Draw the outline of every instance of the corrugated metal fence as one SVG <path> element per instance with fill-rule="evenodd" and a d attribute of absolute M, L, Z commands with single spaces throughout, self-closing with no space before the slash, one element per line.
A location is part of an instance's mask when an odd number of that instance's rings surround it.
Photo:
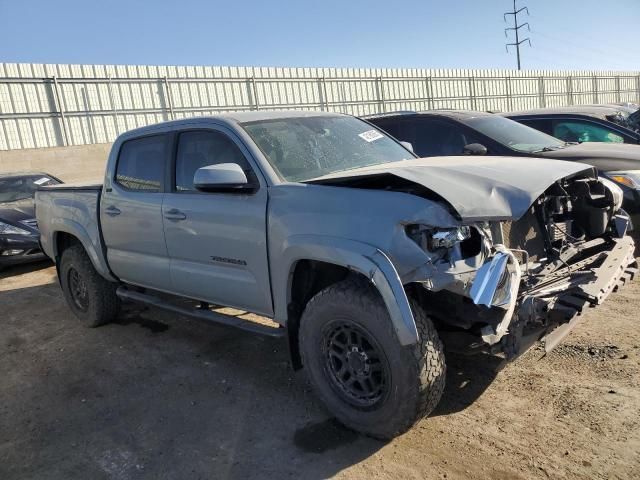
<path fill-rule="evenodd" d="M 582 71 L 547 71 L 391 69 L 221 67 L 131 66 L 13 64 L 0 64 L 0 150 L 47 147 L 112 142 L 118 134 L 133 128 L 170 119 L 228 111 L 267 109 L 308 109 L 340 112 L 360 115 L 398 110 L 421 110 L 439 108 L 454 108 L 505 111 L 548 106 L 629 101 L 640 102 L 640 72 Z"/>

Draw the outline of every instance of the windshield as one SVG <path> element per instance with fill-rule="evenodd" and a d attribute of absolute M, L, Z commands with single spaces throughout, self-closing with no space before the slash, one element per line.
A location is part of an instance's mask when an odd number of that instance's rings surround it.
<path fill-rule="evenodd" d="M 565 142 L 559 140 L 551 136 L 512 120 L 497 115 L 495 116 L 477 117 L 464 122 L 470 127 L 498 142 L 518 152 L 531 153 L 562 148 L 565 146 Z"/>
<path fill-rule="evenodd" d="M 32 175 L 26 176 L 4 178 L 0 178 L 0 203 L 7 203 L 26 199 L 33 198 L 36 190 L 40 186 L 58 184 L 59 182 L 46 175 Z"/>
<path fill-rule="evenodd" d="M 273 168 L 285 179 L 292 182 L 307 180 L 340 171 L 414 158 L 412 154 L 398 143 L 371 125 L 354 117 L 314 116 L 247 122 L 242 125 L 265 155 Z"/>

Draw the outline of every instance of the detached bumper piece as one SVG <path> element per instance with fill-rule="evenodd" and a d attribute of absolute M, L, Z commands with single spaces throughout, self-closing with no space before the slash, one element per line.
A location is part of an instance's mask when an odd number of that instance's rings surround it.
<path fill-rule="evenodd" d="M 557 346 L 579 322 L 580 316 L 587 308 L 601 305 L 610 294 L 634 278 L 638 271 L 638 265 L 634 255 L 635 245 L 630 236 L 608 240 L 597 239 L 585 244 L 580 251 L 569 252 L 555 262 L 533 276 L 521 297 L 516 317 L 512 320 L 508 334 L 502 340 L 500 348 L 508 358 L 514 358 L 524 352 L 537 340 L 543 340 L 547 353 Z"/>

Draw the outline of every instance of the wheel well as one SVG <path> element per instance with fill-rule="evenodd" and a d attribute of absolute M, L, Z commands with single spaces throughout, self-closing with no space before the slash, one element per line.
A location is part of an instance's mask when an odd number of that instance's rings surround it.
<path fill-rule="evenodd" d="M 56 232 L 54 237 L 55 253 L 56 259 L 59 260 L 63 252 L 68 248 L 77 244 L 81 244 L 79 239 L 73 235 L 66 232 Z M 56 263 L 59 263 L 57 260 Z"/>
<path fill-rule="evenodd" d="M 288 305 L 287 326 L 289 337 L 289 346 L 293 368 L 299 370 L 302 366 L 299 350 L 298 339 L 299 322 L 306 305 L 312 297 L 325 288 L 344 279 L 353 272 L 346 267 L 316 260 L 299 260 L 296 264 L 291 275 L 289 304 Z"/>

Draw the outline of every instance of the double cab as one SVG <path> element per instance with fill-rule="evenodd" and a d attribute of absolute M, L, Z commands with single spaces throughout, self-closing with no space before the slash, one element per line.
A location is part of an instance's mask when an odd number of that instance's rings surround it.
<path fill-rule="evenodd" d="M 62 290 L 71 311 L 90 327 L 115 320 L 124 302 L 136 302 L 286 340 L 295 369 L 304 367 L 317 393 L 330 412 L 348 427 L 381 439 L 403 433 L 438 405 L 445 385 L 446 350 L 514 358 L 541 339 L 550 350 L 567 334 L 586 307 L 598 305 L 635 274 L 634 242 L 626 233 L 629 219 L 621 209 L 622 191 L 612 182 L 599 178 L 594 168 L 580 163 L 539 159 L 534 170 L 519 158 L 483 156 L 419 158 L 409 148 L 369 123 L 356 117 L 323 112 L 273 112 L 259 111 L 186 119 L 145 127 L 121 135 L 113 144 L 102 185 L 62 185 L 41 188 L 36 194 L 36 211 L 43 251 L 55 261 Z M 272 319 L 273 325 L 221 314 L 215 306 L 231 307 Z"/>

